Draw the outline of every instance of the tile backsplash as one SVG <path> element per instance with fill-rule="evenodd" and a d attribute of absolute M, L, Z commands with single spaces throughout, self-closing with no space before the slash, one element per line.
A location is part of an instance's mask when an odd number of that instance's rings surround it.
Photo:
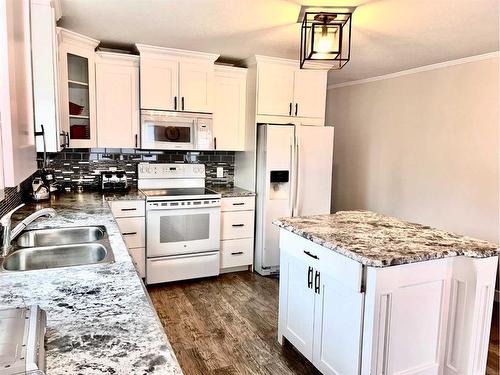
<path fill-rule="evenodd" d="M 29 192 L 31 186 L 32 178 L 31 176 L 24 181 L 20 184 L 19 189 L 16 187 L 6 187 L 4 191 L 5 195 L 4 199 L 0 203 L 0 216 L 2 216 L 16 207 L 25 201 Z"/>
<path fill-rule="evenodd" d="M 234 180 L 234 151 L 150 151 L 130 149 L 108 148 L 92 148 L 90 149 L 65 149 L 61 152 L 47 155 L 48 167 L 54 171 L 55 180 L 65 187 L 69 186 L 74 187 L 79 185 L 89 189 L 98 189 L 100 185 L 99 177 L 101 171 L 108 170 L 111 166 L 125 171 L 130 186 L 137 187 L 137 164 L 142 162 L 161 163 L 203 163 L 206 167 L 206 186 L 233 186 Z M 223 177 L 217 178 L 217 167 L 222 167 L 224 171 Z M 41 167 L 43 154 L 39 152 L 38 157 L 39 167 Z"/>

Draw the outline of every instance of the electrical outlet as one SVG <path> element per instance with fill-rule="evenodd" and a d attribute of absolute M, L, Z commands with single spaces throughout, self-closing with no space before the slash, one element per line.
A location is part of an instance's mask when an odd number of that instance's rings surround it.
<path fill-rule="evenodd" d="M 217 178 L 223 178 L 224 174 L 224 172 L 223 167 L 217 167 L 216 174 Z"/>

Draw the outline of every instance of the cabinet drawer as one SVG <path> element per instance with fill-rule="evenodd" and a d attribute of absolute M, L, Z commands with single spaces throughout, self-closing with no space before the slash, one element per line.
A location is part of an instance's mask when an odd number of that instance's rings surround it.
<path fill-rule="evenodd" d="M 116 221 L 118 225 L 120 232 L 122 235 L 128 248 L 140 248 L 145 247 L 145 221 L 144 217 L 132 217 L 130 218 L 117 218 Z"/>
<path fill-rule="evenodd" d="M 323 247 L 304 238 L 286 230 L 280 228 L 280 252 L 285 252 L 299 258 L 302 262 L 307 263 L 316 270 L 322 273 L 328 274 L 332 278 L 344 285 L 350 288 L 358 291 L 361 289 L 362 269 L 362 265 L 358 262 L 329 249 Z"/>
<path fill-rule="evenodd" d="M 114 217 L 117 218 L 124 217 L 145 216 L 145 200 L 124 200 L 122 201 L 110 201 L 109 204 L 111 208 Z"/>
<path fill-rule="evenodd" d="M 133 248 L 128 250 L 132 258 L 132 260 L 138 273 L 141 278 L 145 278 L 145 248 Z"/>
<path fill-rule="evenodd" d="M 248 238 L 254 236 L 254 211 L 236 211 L 234 212 L 223 212 L 221 215 L 221 240 L 235 239 L 242 238 Z"/>
<path fill-rule="evenodd" d="M 221 211 L 235 211 L 250 210 L 254 210 L 255 206 L 255 197 L 241 197 L 221 198 Z"/>
<path fill-rule="evenodd" d="M 146 262 L 147 272 L 146 283 L 151 284 L 190 279 L 204 277 L 215 276 L 219 274 L 219 251 L 210 253 L 201 253 L 194 255 L 182 255 L 159 258 L 148 258 Z"/>
<path fill-rule="evenodd" d="M 254 238 L 244 238 L 246 239 L 226 240 L 221 242 L 221 268 L 225 268 L 242 266 L 249 265 L 253 263 L 253 248 Z"/>

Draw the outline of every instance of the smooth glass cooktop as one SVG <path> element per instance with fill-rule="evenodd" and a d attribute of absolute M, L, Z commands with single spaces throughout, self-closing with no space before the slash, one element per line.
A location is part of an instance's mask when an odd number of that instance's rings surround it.
<path fill-rule="evenodd" d="M 205 188 L 169 188 L 165 189 L 140 189 L 147 197 L 156 197 L 160 196 L 171 197 L 197 196 L 218 196 L 218 193 L 212 190 Z"/>

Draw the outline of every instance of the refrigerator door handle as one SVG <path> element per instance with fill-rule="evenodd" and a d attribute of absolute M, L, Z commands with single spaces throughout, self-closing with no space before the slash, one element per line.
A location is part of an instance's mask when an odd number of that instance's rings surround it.
<path fill-rule="evenodd" d="M 292 216 L 299 215 L 299 211 L 300 187 L 300 149 L 299 136 L 296 136 L 295 141 L 295 150 L 296 148 L 295 156 L 296 160 L 295 177 L 295 189 L 293 211 L 294 215 Z"/>
<path fill-rule="evenodd" d="M 294 163 L 294 157 L 293 153 L 294 149 L 294 139 L 292 136 L 289 141 L 290 141 L 289 148 L 290 146 L 290 173 L 291 177 L 289 178 L 290 184 L 289 205 L 291 209 L 291 215 L 293 218 L 294 214 L 294 201 L 295 203 L 294 196 L 295 192 L 294 185 L 293 183 L 295 178 Z"/>

